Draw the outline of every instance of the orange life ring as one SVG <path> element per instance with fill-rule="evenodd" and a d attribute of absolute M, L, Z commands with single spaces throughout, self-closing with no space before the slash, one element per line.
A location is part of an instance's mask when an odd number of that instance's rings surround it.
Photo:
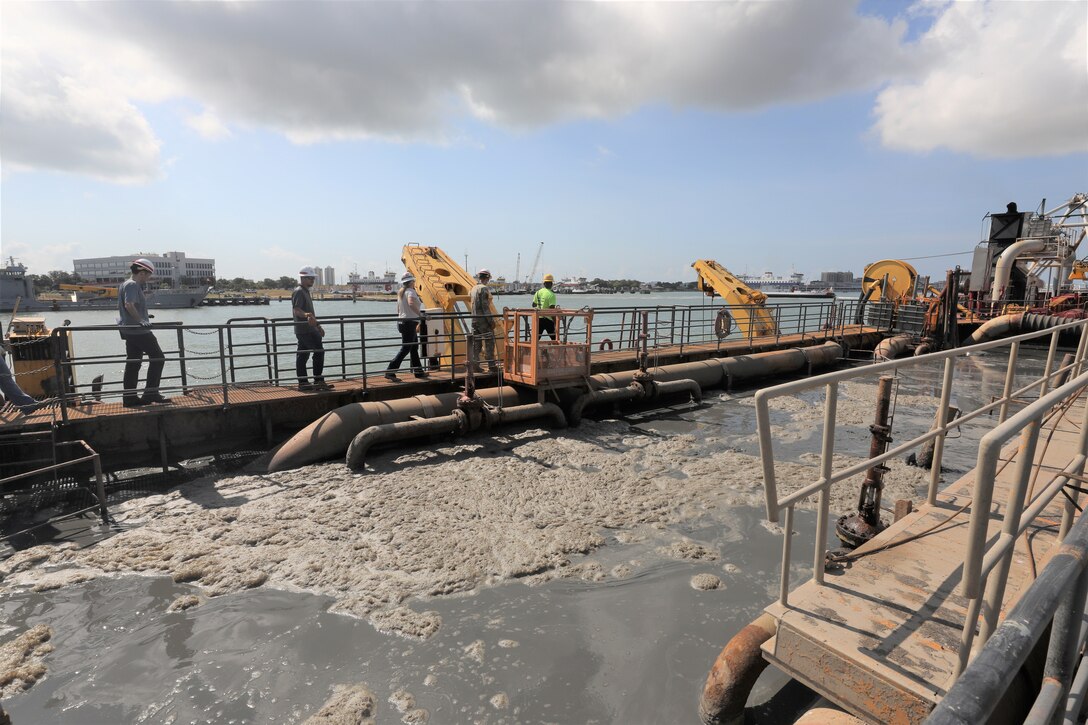
<path fill-rule="evenodd" d="M 599 351 L 605 351 L 607 345 L 607 350 L 609 351 L 613 350 L 613 342 L 608 338 L 604 338 L 599 344 Z"/>
<path fill-rule="evenodd" d="M 728 310 L 723 307 L 718 312 L 714 324 L 714 330 L 716 335 L 719 340 L 727 337 L 732 330 L 733 320 Z"/>

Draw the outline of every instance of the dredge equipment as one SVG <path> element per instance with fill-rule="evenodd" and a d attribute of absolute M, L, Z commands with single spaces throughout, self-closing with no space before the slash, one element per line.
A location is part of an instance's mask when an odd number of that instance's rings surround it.
<path fill-rule="evenodd" d="M 401 261 L 416 280 L 416 289 L 429 315 L 442 314 L 426 320 L 426 341 L 423 356 L 429 360 L 432 366 L 454 369 L 459 365 L 463 367 L 467 358 L 467 323 L 470 318 L 469 293 L 476 283 L 473 277 L 439 247 L 410 244 L 403 248 Z M 501 319 L 492 301 L 489 305 L 493 331 L 497 341 L 504 337 Z"/>
<path fill-rule="evenodd" d="M 697 271 L 697 288 L 712 298 L 716 293 L 732 306 L 732 316 L 736 323 L 740 333 L 746 337 L 773 336 L 778 332 L 773 314 L 765 306 L 767 295 L 748 286 L 723 266 L 713 260 L 703 259 L 694 261 L 692 267 Z M 728 319 L 728 312 L 724 316 L 720 314 L 716 327 L 719 337 L 725 337 L 728 332 L 724 321 Z"/>
<path fill-rule="evenodd" d="M 1012 201 L 1005 212 L 985 215 L 990 230 L 974 250 L 970 273 L 958 267 L 948 271 L 943 288 L 935 288 L 905 260 L 886 259 L 867 265 L 863 278 L 863 292 L 857 312 L 859 325 L 865 316 L 874 317 L 873 310 L 866 311 L 867 304 L 879 304 L 887 323 L 907 307 L 919 308 L 922 321 L 911 337 L 922 339 L 914 354 L 965 344 L 975 344 L 1006 335 L 1038 330 L 1088 316 L 1088 259 L 1075 256 L 1088 233 L 1088 194 L 1080 193 L 1047 210 L 1045 199 L 1034 212 L 1021 212 Z"/>

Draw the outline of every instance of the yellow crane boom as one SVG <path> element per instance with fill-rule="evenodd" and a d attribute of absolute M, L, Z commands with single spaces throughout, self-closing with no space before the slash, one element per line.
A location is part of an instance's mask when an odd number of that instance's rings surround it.
<path fill-rule="evenodd" d="M 76 284 L 62 284 L 58 285 L 59 289 L 72 291 L 92 293 L 105 298 L 117 298 L 117 287 L 104 285 Z"/>
<path fill-rule="evenodd" d="M 691 265 L 697 271 L 697 288 L 712 297 L 716 294 L 722 297 L 724 301 L 731 305 L 730 313 L 738 325 L 738 330 L 746 337 L 764 336 L 777 334 L 777 327 L 772 312 L 765 307 L 767 296 L 762 292 L 752 289 L 721 265 L 713 260 L 697 260 Z"/>
<path fill-rule="evenodd" d="M 401 259 L 406 268 L 416 279 L 416 288 L 425 309 L 439 309 L 447 313 L 462 313 L 467 314 L 471 312 L 469 293 L 476 283 L 475 279 L 439 247 L 411 244 L 403 247 Z M 426 356 L 430 358 L 440 357 L 442 366 L 454 364 L 463 365 L 466 359 L 465 336 L 467 332 L 467 317 L 460 320 L 437 320 L 428 322 L 428 351 Z M 492 300 L 489 307 L 496 338 L 496 350 L 502 351 L 505 338 L 502 322 Z M 453 349 L 448 348 L 452 339 Z"/>

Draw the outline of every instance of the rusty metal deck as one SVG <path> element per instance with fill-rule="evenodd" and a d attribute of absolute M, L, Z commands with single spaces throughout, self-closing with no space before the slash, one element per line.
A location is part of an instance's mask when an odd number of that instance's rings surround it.
<path fill-rule="evenodd" d="M 922 721 L 951 685 L 968 603 L 958 592 L 967 542 L 968 514 L 961 511 L 970 500 L 975 475 L 971 470 L 939 494 L 936 507 L 925 506 L 893 525 L 857 552 L 872 552 L 841 571 L 827 574 L 825 587 L 811 580 L 790 593 L 788 607 L 775 602 L 765 610 L 779 621 L 777 634 L 763 645 L 764 657 L 795 678 L 824 694 L 852 714 L 874 723 L 914 723 Z M 1001 612 L 1008 612 L 1050 556 L 1061 518 L 1060 496 L 1018 541 Z M 1037 491 L 1076 454 L 1084 401 L 1080 401 L 1069 414 L 1052 423 L 1053 437 L 1036 453 Z M 995 485 L 987 538 L 997 535 L 1020 452 L 1015 444 L 1005 448 Z M 916 535 L 920 538 L 883 551 L 887 543 Z"/>

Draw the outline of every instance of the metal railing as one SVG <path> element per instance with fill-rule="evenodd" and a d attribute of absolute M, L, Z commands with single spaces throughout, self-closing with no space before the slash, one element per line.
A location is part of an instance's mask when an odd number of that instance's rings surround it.
<path fill-rule="evenodd" d="M 94 493 L 97 502 L 91 506 L 57 516 L 16 533 L 6 535 L 2 538 L 9 539 L 26 532 L 38 528 L 97 509 L 102 523 L 109 524 L 103 472 L 99 455 L 89 444 L 82 440 L 68 441 L 49 440 L 49 445 L 52 451 L 53 459 L 52 463 L 44 459 L 26 463 L 31 465 L 45 463 L 19 473 L 0 478 L 0 493 L 10 484 L 33 479 L 40 479 L 44 476 L 88 463 L 92 465 L 96 483 Z M 2 444 L 10 446 L 24 444 L 32 444 L 35 438 L 49 438 L 51 433 L 31 432 L 3 436 Z M 56 456 L 59 449 L 69 447 L 80 448 L 85 455 L 66 461 L 56 461 Z"/>
<path fill-rule="evenodd" d="M 292 318 L 239 317 L 222 324 L 156 324 L 151 326 L 164 352 L 165 366 L 159 390 L 165 395 L 213 389 L 222 395 L 223 403 L 229 405 L 232 390 L 258 385 L 294 385 L 297 345 Z M 723 336 L 718 320 L 723 308 L 731 318 L 738 308 L 714 305 L 595 308 L 591 343 L 595 350 L 640 351 L 644 335 L 651 353 L 667 348 L 682 354 L 694 348 L 717 349 L 727 343 L 776 344 L 789 334 L 816 341 L 841 339 L 854 324 L 855 301 L 822 301 L 771 306 L 778 330 L 774 336 L 754 337 L 733 329 Z M 122 373 L 127 358 L 116 326 L 68 326 L 53 329 L 54 381 L 62 419 L 67 421 L 70 406 L 96 399 L 119 398 L 122 394 Z M 366 391 L 368 377 L 382 373 L 402 346 L 395 315 L 373 314 L 323 317 L 324 377 L 333 380 L 354 380 Z M 441 365 L 437 357 L 421 354 L 432 377 L 447 375 L 452 382 L 467 363 L 463 340 L 471 318 L 465 313 L 429 315 L 428 320 L 446 321 L 445 347 L 456 352 Z M 559 330 L 562 339 L 584 335 L 577 315 Z M 71 349 L 58 338 L 70 335 L 77 340 Z M 503 350 L 502 340 L 496 340 L 496 351 Z M 100 373 L 105 380 L 93 382 Z M 90 354 L 75 354 L 90 349 Z"/>
<path fill-rule="evenodd" d="M 981 644 L 994 628 L 1012 554 L 1012 542 L 1069 482 L 1082 476 L 1088 444 L 1088 417 L 1084 423 L 1078 453 L 1024 509 L 1027 482 L 1043 419 L 1058 406 L 1078 395 L 1088 384 L 1088 372 L 1048 393 L 1051 382 L 1059 376 L 1079 374 L 1084 366 L 1087 320 L 1001 340 L 900 361 L 891 361 L 788 383 L 758 391 L 755 400 L 768 520 L 777 524 L 781 512 L 785 511 L 784 535 L 779 603 L 789 605 L 791 546 L 795 506 L 804 499 L 818 494 L 813 576 L 816 585 L 823 586 L 829 519 L 830 487 L 931 441 L 935 444 L 926 502 L 936 505 L 945 440 L 949 432 L 996 410 L 999 425 L 985 436 L 979 448 L 971 513 L 969 546 L 964 565 L 963 595 L 970 599 L 960 655 L 961 667 L 967 660 L 980 608 L 985 605 Z M 839 385 L 844 382 L 885 373 L 897 372 L 942 361 L 944 366 L 935 427 L 875 457 L 833 471 Z M 821 388 L 825 390 L 824 419 L 818 478 L 813 482 L 803 483 L 786 495 L 780 495 L 774 455 L 769 402 L 778 397 L 796 395 Z M 1007 347 L 1008 359 L 1002 396 L 951 421 L 948 414 L 953 382 L 954 364 L 958 358 Z M 987 547 L 986 534 L 997 458 L 1004 443 L 1022 432 L 1022 454 L 1015 487 L 1009 492 L 1003 534 Z M 1049 336 L 1049 348 L 1042 375 L 1014 390 L 1020 344 Z M 1057 368 L 1053 365 L 1060 335 L 1077 334 L 1078 344 L 1072 363 Z M 1035 390 L 1039 398 L 1011 418 L 1006 417 L 1011 403 Z M 1067 501 L 1061 535 L 1070 530 L 1074 501 Z M 984 601 L 980 594 L 986 575 L 995 575 Z"/>
<path fill-rule="evenodd" d="M 1054 723 L 1073 725 L 1084 722 L 1083 708 L 1088 687 L 1088 656 L 1082 655 L 1088 629 L 1082 625 L 1088 593 L 1088 516 L 1081 516 L 1063 540 L 1061 548 L 1027 590 L 927 719 L 927 725 L 971 725 L 988 720 L 1049 625 L 1050 634 L 1041 687 L 1024 722 L 1039 725 Z"/>

